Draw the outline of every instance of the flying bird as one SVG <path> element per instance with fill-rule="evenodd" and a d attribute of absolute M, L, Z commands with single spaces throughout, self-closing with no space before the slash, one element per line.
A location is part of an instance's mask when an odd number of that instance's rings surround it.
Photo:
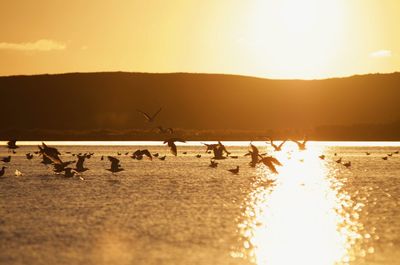
<path fill-rule="evenodd" d="M 120 162 L 120 160 L 114 157 L 110 156 L 108 156 L 109 161 L 111 162 L 111 166 L 110 169 L 106 169 L 109 171 L 113 173 L 119 172 L 125 170 L 121 167 Z"/>
<path fill-rule="evenodd" d="M 64 177 L 69 178 L 75 177 L 73 176 L 77 173 L 76 172 L 74 169 L 67 167 L 69 168 L 65 168 L 65 170 Z"/>
<path fill-rule="evenodd" d="M 148 122 L 153 122 L 158 114 L 161 112 L 162 108 L 161 107 L 158 111 L 151 116 L 145 112 L 138 109 L 136 110 L 139 112 L 143 115 Z"/>
<path fill-rule="evenodd" d="M 187 142 L 183 140 L 178 138 L 172 138 L 167 140 L 166 139 L 163 143 L 168 145 L 169 148 L 170 146 L 171 153 L 176 156 L 177 156 L 177 145 L 176 147 L 175 142 L 181 142 L 185 143 Z"/>
<path fill-rule="evenodd" d="M 250 155 L 251 157 L 251 162 L 250 160 L 249 164 L 251 167 L 255 167 L 259 162 L 259 158 L 260 156 L 258 148 L 251 143 L 250 142 L 250 146 L 252 150 L 250 152 L 249 150 L 247 154 L 244 155 L 246 156 Z"/>
<path fill-rule="evenodd" d="M 144 157 L 142 156 L 146 156 L 151 160 L 152 160 L 152 156 L 148 149 L 141 150 L 139 149 L 135 151 L 131 157 L 133 159 L 141 160 Z"/>
<path fill-rule="evenodd" d="M 291 141 L 297 144 L 300 151 L 306 150 L 306 147 L 307 139 L 304 139 L 303 142 L 302 142 L 295 140 L 293 140 Z"/>
<path fill-rule="evenodd" d="M 14 150 L 18 148 L 20 147 L 16 145 L 17 140 L 14 139 L 7 142 L 7 147 L 9 151 L 13 150 L 14 151 L 16 151 Z"/>
<path fill-rule="evenodd" d="M 90 169 L 84 167 L 84 162 L 87 157 L 88 156 L 79 156 L 78 154 L 77 158 L 78 156 L 78 162 L 77 160 L 76 166 L 74 170 L 79 173 L 84 172 Z"/>
<path fill-rule="evenodd" d="M 283 146 L 286 142 L 288 140 L 285 140 L 278 145 L 274 144 L 272 139 L 269 139 L 270 143 L 270 144 L 274 149 L 276 151 L 281 151 Z"/>
<path fill-rule="evenodd" d="M 279 160 L 271 156 L 267 156 L 265 157 L 261 157 L 261 160 L 260 158 L 259 163 L 262 163 L 270 169 L 273 173 L 278 174 L 278 171 L 277 171 L 275 166 L 282 166 L 282 165 Z"/>
<path fill-rule="evenodd" d="M 26 156 L 27 159 L 30 160 L 33 158 L 33 154 L 29 153 L 27 153 Z"/>

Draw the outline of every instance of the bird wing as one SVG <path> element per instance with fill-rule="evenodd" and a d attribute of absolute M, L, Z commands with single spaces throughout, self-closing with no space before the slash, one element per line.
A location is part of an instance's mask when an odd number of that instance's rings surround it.
<path fill-rule="evenodd" d="M 174 142 L 171 142 L 168 144 L 173 155 L 177 156 L 177 148 Z"/>
<path fill-rule="evenodd" d="M 76 164 L 76 168 L 81 169 L 79 168 L 83 168 L 83 165 L 86 157 L 84 156 L 78 156 L 78 160 Z"/>
<path fill-rule="evenodd" d="M 137 150 L 133 153 L 133 156 L 137 157 L 135 156 L 140 156 L 142 153 L 143 152 L 139 149 Z"/>
<path fill-rule="evenodd" d="M 264 158 L 260 161 L 262 161 L 264 165 L 268 167 L 273 173 L 278 173 L 275 167 L 272 162 L 269 158 Z"/>
<path fill-rule="evenodd" d="M 253 153 L 258 155 L 259 151 L 257 147 L 252 144 L 250 144 L 250 145 L 252 149 L 252 153 Z"/>
<path fill-rule="evenodd" d="M 276 165 L 282 166 L 282 163 L 281 165 L 280 161 L 273 157 L 271 157 L 269 158 L 272 163 Z"/>
<path fill-rule="evenodd" d="M 108 158 L 111 163 L 111 167 L 116 167 L 114 166 L 118 167 L 119 161 L 120 163 L 119 159 L 116 158 L 111 156 L 108 156 Z"/>
<path fill-rule="evenodd" d="M 55 164 L 63 164 L 62 160 L 60 159 L 58 155 L 54 153 L 50 153 L 46 152 L 46 149 L 45 152 L 42 154 L 45 156 L 51 161 Z"/>
<path fill-rule="evenodd" d="M 290 140 L 295 143 L 300 147 L 302 145 L 299 141 L 295 140 Z"/>
<path fill-rule="evenodd" d="M 162 108 L 160 108 L 151 118 L 151 120 L 154 120 L 157 115 L 161 112 Z"/>
<path fill-rule="evenodd" d="M 145 155 L 151 160 L 152 160 L 152 156 L 148 149 L 144 149 L 146 150 L 143 150 L 142 149 L 141 154 Z"/>
<path fill-rule="evenodd" d="M 139 112 L 149 121 L 151 120 L 151 117 L 146 113 L 138 109 L 136 110 Z"/>
<path fill-rule="evenodd" d="M 282 148 L 282 147 L 286 142 L 288 140 L 285 140 L 277 147 L 281 148 Z"/>

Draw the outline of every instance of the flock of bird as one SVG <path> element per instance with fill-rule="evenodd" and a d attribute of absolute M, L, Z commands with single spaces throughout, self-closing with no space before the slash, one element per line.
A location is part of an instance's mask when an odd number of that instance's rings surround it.
<path fill-rule="evenodd" d="M 42 158 L 41 163 L 45 165 L 52 165 L 54 173 L 63 175 L 64 177 L 69 178 L 76 176 L 83 180 L 79 174 L 89 170 L 84 165 L 86 159 L 90 159 L 95 153 L 83 153 L 73 154 L 71 155 L 78 159 L 70 161 L 62 161 L 61 154 L 57 148 L 48 146 L 44 143 L 38 146 L 38 150 L 32 153 L 25 153 L 26 159 L 31 160 L 36 155 Z M 278 174 L 277 166 L 282 166 L 282 163 L 276 158 L 266 153 L 260 153 L 259 149 L 251 143 L 248 152 L 243 156 L 250 156 L 249 167 L 255 167 L 259 164 L 263 164 L 273 173 Z M 203 143 L 206 149 L 205 152 L 213 155 L 210 161 L 209 168 L 217 168 L 219 163 L 216 161 L 230 158 L 237 159 L 238 157 L 229 152 L 226 147 L 222 142 L 219 141 L 213 144 Z M 140 160 L 146 158 L 150 160 L 157 158 L 162 161 L 166 160 L 166 156 L 161 156 L 157 153 L 152 153 L 147 149 L 139 149 L 134 152 L 126 152 L 125 155 L 130 155 L 131 159 Z M 118 158 L 114 156 L 106 156 L 110 163 L 110 168 L 105 169 L 114 174 L 124 170 Z M 171 152 L 175 156 L 179 155 L 175 143 L 177 141 L 184 141 L 174 138 L 164 141 L 164 144 L 167 144 Z M 277 145 L 270 139 L 267 143 L 271 145 L 275 152 L 281 152 L 283 145 L 288 141 L 284 141 Z M 16 140 L 12 140 L 7 143 L 7 147 L 9 151 L 15 154 L 17 149 Z M 301 142 L 291 140 L 298 145 L 299 151 L 306 150 L 307 139 Z M 347 168 L 351 167 L 351 161 L 343 162 L 341 158 L 333 160 Z M 227 170 L 235 175 L 239 173 L 240 167 L 236 166 L 237 167 Z M 12 156 L 10 155 L 0 159 L 4 163 L 10 163 Z M 399 150 L 395 152 L 391 153 L 381 159 L 386 160 L 396 154 L 399 154 Z M 2 166 L 0 170 L 0 177 L 4 176 L 6 167 Z M 15 176 L 21 176 L 22 174 L 19 170 L 15 170 Z M 325 160 L 326 156 L 322 154 L 318 157 L 322 160 Z M 101 156 L 100 160 L 104 160 L 105 156 Z M 366 155 L 371 155 L 371 152 L 366 152 Z M 201 158 L 200 153 L 195 156 Z M 69 151 L 65 154 L 72 154 Z M 120 156 L 123 153 L 116 153 Z M 182 154 L 187 154 L 187 152 L 182 152 Z M 333 156 L 337 156 L 336 152 Z"/>
<path fill-rule="evenodd" d="M 69 178 L 79 175 L 79 179 L 84 179 L 78 174 L 89 170 L 84 165 L 85 160 L 92 157 L 95 153 L 73 154 L 78 160 L 64 161 L 60 158 L 61 154 L 58 149 L 42 143 L 34 153 L 29 153 L 25 154 L 27 159 L 32 160 L 36 154 L 42 158 L 41 164 L 53 166 L 53 171 L 58 174 L 62 174 L 64 177 Z M 282 163 L 276 158 L 266 153 L 260 153 L 259 149 L 250 142 L 250 149 L 245 155 L 251 158 L 248 166 L 255 167 L 259 164 L 262 164 L 269 168 L 270 171 L 276 174 L 278 173 L 276 166 L 282 166 Z M 217 143 L 211 144 L 203 143 L 206 148 L 205 152 L 213 155 L 210 161 L 209 167 L 214 168 L 218 167 L 218 161 L 229 158 L 236 159 L 239 157 L 231 154 L 222 142 L 218 141 Z M 145 157 L 151 160 L 155 157 L 162 161 L 166 160 L 166 156 L 161 156 L 157 153 L 152 153 L 147 149 L 141 150 L 139 149 L 132 153 L 131 158 L 137 160 L 141 160 Z M 119 159 L 113 156 L 106 156 L 111 164 L 110 168 L 106 169 L 114 174 L 124 170 Z M 163 143 L 167 145 L 174 156 L 179 155 L 175 142 L 181 142 L 185 143 L 185 141 L 179 138 L 173 137 L 165 140 Z M 140 110 L 138 110 L 145 118 L 148 122 L 153 123 L 162 109 L 160 108 L 156 113 L 150 115 Z M 279 145 L 275 144 L 273 140 L 269 139 L 267 143 L 273 148 L 275 152 L 280 152 L 285 144 L 288 140 L 282 141 Z M 16 140 L 7 141 L 7 149 L 14 154 L 19 147 Z M 290 140 L 295 143 L 300 151 L 306 150 L 307 138 L 302 141 Z M 161 134 L 174 134 L 173 128 L 164 128 L 161 126 L 157 126 Z M 334 162 L 341 164 L 347 168 L 351 167 L 351 161 L 343 162 L 341 157 Z M 10 155 L 0 159 L 4 163 L 10 163 L 12 157 Z M 239 173 L 240 167 L 235 168 L 227 170 L 235 175 Z M 395 154 L 399 154 L 399 150 L 381 158 L 387 160 Z M 4 176 L 6 167 L 2 166 L 0 170 L 0 177 Z M 21 177 L 22 173 L 16 169 L 15 175 Z M 322 154 L 318 157 L 322 160 L 325 160 L 326 156 Z M 371 155 L 371 152 L 366 152 L 366 155 Z M 195 156 L 201 158 L 200 153 Z M 101 160 L 104 160 L 104 156 L 101 156 Z M 126 151 L 125 155 L 131 154 Z M 181 152 L 185 155 L 188 152 Z M 72 152 L 66 152 L 68 155 Z M 117 153 L 119 156 L 123 153 Z M 336 152 L 333 156 L 337 156 Z"/>

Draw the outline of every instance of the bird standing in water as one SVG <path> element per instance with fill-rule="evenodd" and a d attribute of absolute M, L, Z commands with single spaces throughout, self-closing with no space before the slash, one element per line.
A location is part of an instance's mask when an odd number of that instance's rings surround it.
<path fill-rule="evenodd" d="M 239 166 L 238 165 L 235 169 L 231 169 L 227 170 L 229 171 L 233 174 L 238 174 L 239 172 Z"/>

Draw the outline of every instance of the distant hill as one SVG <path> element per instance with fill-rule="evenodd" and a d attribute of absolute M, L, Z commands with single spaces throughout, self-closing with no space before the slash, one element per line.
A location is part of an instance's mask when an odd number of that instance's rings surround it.
<path fill-rule="evenodd" d="M 13 137 L 30 140 L 49 139 L 66 139 L 97 140 L 105 138 L 118 140 L 155 139 L 162 137 L 152 129 L 158 125 L 175 128 L 190 139 L 217 138 L 241 139 L 256 134 L 268 134 L 280 137 L 308 134 L 317 139 L 400 139 L 400 73 L 386 74 L 377 74 L 320 80 L 307 81 L 301 80 L 274 80 L 232 75 L 178 73 L 161 74 L 114 72 L 102 73 L 76 73 L 49 75 L 0 77 L 0 85 L 2 112 L 0 132 L 0 138 L 5 139 Z M 153 125 L 146 123 L 137 108 L 153 114 L 159 107 L 164 107 Z"/>

